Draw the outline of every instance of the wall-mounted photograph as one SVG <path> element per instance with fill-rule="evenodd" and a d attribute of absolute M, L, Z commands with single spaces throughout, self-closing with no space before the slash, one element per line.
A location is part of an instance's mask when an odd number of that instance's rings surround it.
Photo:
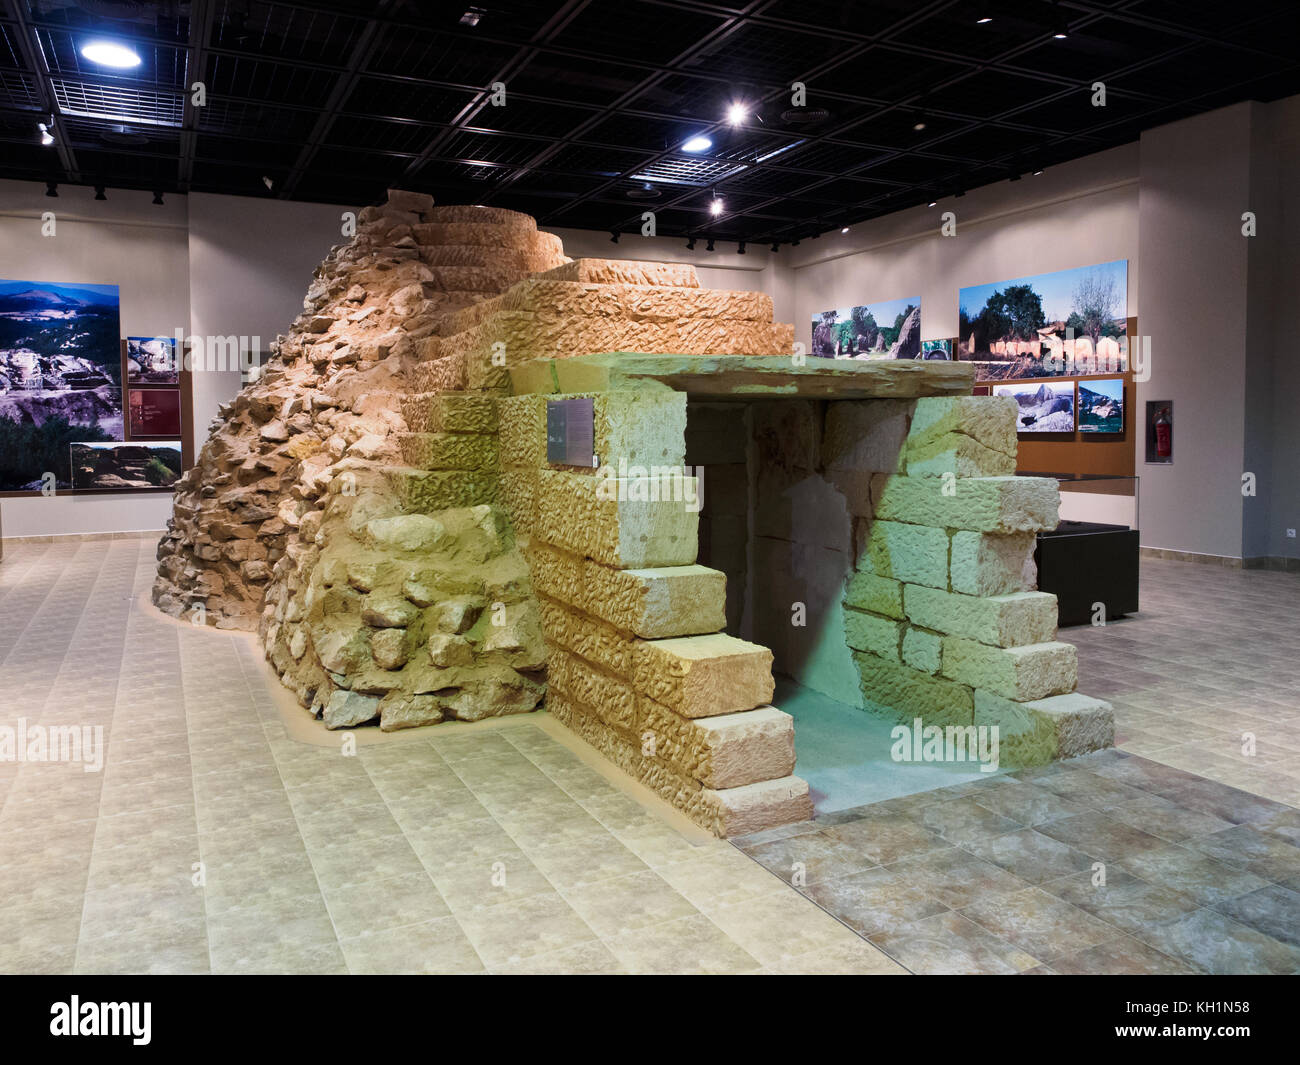
<path fill-rule="evenodd" d="M 1103 433 L 1119 433 L 1124 431 L 1125 418 L 1124 403 L 1124 378 L 1107 378 L 1103 379 L 1092 379 L 1078 382 L 1078 427 L 1080 432 Z"/>
<path fill-rule="evenodd" d="M 144 384 L 171 385 L 179 383 L 179 364 L 175 337 L 127 337 L 127 380 L 129 385 Z"/>
<path fill-rule="evenodd" d="M 115 285 L 0 280 L 0 491 L 40 491 L 44 474 L 52 472 L 57 486 L 70 486 L 69 444 L 74 441 L 115 441 L 123 439 L 119 294 Z"/>
<path fill-rule="evenodd" d="M 103 491 L 169 487 L 182 473 L 181 441 L 174 440 L 162 442 L 121 443 L 113 442 L 73 443 L 69 447 L 73 489 Z"/>
<path fill-rule="evenodd" d="M 181 435 L 181 393 L 179 389 L 162 389 L 131 388 L 128 395 L 128 421 L 131 439 L 148 438 L 173 438 Z"/>
<path fill-rule="evenodd" d="M 958 340 L 958 359 L 977 362 L 976 379 L 1004 380 L 1127 370 L 1127 259 L 959 289 L 960 334 Z"/>
<path fill-rule="evenodd" d="M 915 297 L 825 311 L 812 316 L 812 354 L 819 357 L 869 359 L 915 359 L 921 354 L 920 327 L 920 297 Z"/>
<path fill-rule="evenodd" d="M 992 389 L 995 396 L 1010 396 L 1015 399 L 1020 409 L 1017 417 L 1018 431 L 1022 433 L 1072 432 L 1075 428 L 1074 395 L 1074 382 L 1060 382 L 1037 381 L 1005 385 L 994 385 Z"/>
<path fill-rule="evenodd" d="M 920 358 L 924 360 L 951 360 L 953 356 L 952 339 L 922 340 L 920 347 Z"/>

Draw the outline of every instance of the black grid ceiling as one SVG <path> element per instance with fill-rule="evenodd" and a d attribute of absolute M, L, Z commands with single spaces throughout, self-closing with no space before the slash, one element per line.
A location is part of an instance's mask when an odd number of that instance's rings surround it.
<path fill-rule="evenodd" d="M 553 0 L 365 0 L 258 2 L 254 0 L 183 0 L 151 5 L 132 0 L 0 0 L 0 177 L 177 191 L 191 190 L 353 204 L 378 201 L 389 185 L 432 192 L 438 201 L 494 204 L 534 213 L 543 225 L 635 231 L 645 209 L 656 211 L 659 233 L 784 242 L 1132 141 L 1143 129 L 1244 99 L 1271 100 L 1300 91 L 1295 0 L 1225 4 L 1220 0 L 885 0 L 868 4 L 844 0 Z M 82 59 L 79 48 L 94 35 L 129 40 L 144 60 L 137 69 L 116 75 Z M 733 99 L 749 104 L 754 117 L 736 129 L 721 121 Z M 55 114 L 56 146 L 40 148 L 35 123 Z M 706 154 L 684 154 L 681 144 L 702 132 L 715 142 Z M 790 82 L 807 83 L 807 109 L 790 111 Z M 187 88 L 198 79 L 207 86 L 207 106 L 191 106 Z M 1090 105 L 1095 81 L 1107 84 L 1107 107 Z M 490 105 L 490 85 L 506 84 L 507 106 Z M 727 207 L 716 219 L 708 211 L 715 191 Z M 477 26 L 461 21 L 470 8 L 479 12 Z"/>

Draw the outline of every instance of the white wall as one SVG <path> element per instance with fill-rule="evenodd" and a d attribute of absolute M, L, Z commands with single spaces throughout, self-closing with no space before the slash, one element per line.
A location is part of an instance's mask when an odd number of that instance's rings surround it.
<path fill-rule="evenodd" d="M 186 197 L 168 195 L 163 206 L 153 205 L 151 193 L 109 190 L 107 201 L 95 201 L 92 188 L 61 186 L 57 198 L 46 197 L 44 184 L 0 180 L 0 279 L 112 284 L 119 285 L 122 336 L 170 335 L 188 322 L 189 294 Z M 162 528 L 171 509 L 171 495 L 150 493 L 135 495 L 85 495 L 0 499 L 5 537 L 108 531 L 130 531 Z M 41 236 L 41 215 L 48 210 L 55 213 L 55 236 Z"/>
<path fill-rule="evenodd" d="M 1118 259 L 1129 259 L 1129 314 L 1137 314 L 1136 260 L 1138 247 L 1137 145 L 1128 145 L 1046 170 L 1043 175 L 971 190 L 964 197 L 944 197 L 934 208 L 918 207 L 853 226 L 847 234 L 832 232 L 788 250 L 794 270 L 796 339 L 810 345 L 812 316 L 829 309 L 920 296 L 922 340 L 958 336 L 958 291 L 961 287 Z M 941 214 L 950 211 L 956 215 L 956 236 L 941 236 Z"/>
<path fill-rule="evenodd" d="M 189 268 L 191 299 L 189 325 L 191 336 L 259 336 L 261 351 L 268 352 L 277 335 L 285 333 L 299 312 L 314 270 L 335 244 L 342 242 L 342 209 L 338 206 L 194 193 L 189 198 Z M 237 393 L 240 380 L 238 371 L 207 371 L 193 374 L 196 451 L 206 438 L 208 424 L 220 404 Z"/>

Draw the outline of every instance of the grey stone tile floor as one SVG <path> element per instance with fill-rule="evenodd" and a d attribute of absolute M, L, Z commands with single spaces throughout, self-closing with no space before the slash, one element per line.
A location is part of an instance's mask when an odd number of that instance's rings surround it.
<path fill-rule="evenodd" d="M 245 636 L 174 624 L 140 605 L 154 573 L 151 540 L 11 545 L 0 568 L 0 726 L 101 726 L 108 746 L 102 772 L 64 763 L 0 762 L 0 971 L 19 973 L 536 973 L 1293 972 L 1300 970 L 1300 706 L 1292 664 L 1300 651 L 1296 575 L 1231 571 L 1176 562 L 1143 563 L 1143 614 L 1102 628 L 1064 632 L 1080 648 L 1083 689 L 1116 703 L 1120 747 L 1081 760 L 889 799 L 730 844 L 679 830 L 534 716 L 467 729 L 439 727 L 345 754 L 342 746 L 303 743 L 287 729 L 254 646 Z"/>

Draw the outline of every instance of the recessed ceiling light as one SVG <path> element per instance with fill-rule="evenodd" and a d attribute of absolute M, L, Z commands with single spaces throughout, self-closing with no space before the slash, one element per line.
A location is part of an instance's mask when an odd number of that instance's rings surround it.
<path fill-rule="evenodd" d="M 86 59 L 97 64 L 117 69 L 129 69 L 139 66 L 142 61 L 140 56 L 133 50 L 125 45 L 116 42 L 99 40 L 89 42 L 81 48 L 81 55 Z"/>
<path fill-rule="evenodd" d="M 733 102 L 728 109 L 727 114 L 727 121 L 732 125 L 738 125 L 743 123 L 748 116 L 748 109 L 743 103 Z"/>
<path fill-rule="evenodd" d="M 712 147 L 712 142 L 710 138 L 702 135 L 698 135 L 687 140 L 682 146 L 682 150 L 687 152 L 694 153 L 702 152 Z"/>

